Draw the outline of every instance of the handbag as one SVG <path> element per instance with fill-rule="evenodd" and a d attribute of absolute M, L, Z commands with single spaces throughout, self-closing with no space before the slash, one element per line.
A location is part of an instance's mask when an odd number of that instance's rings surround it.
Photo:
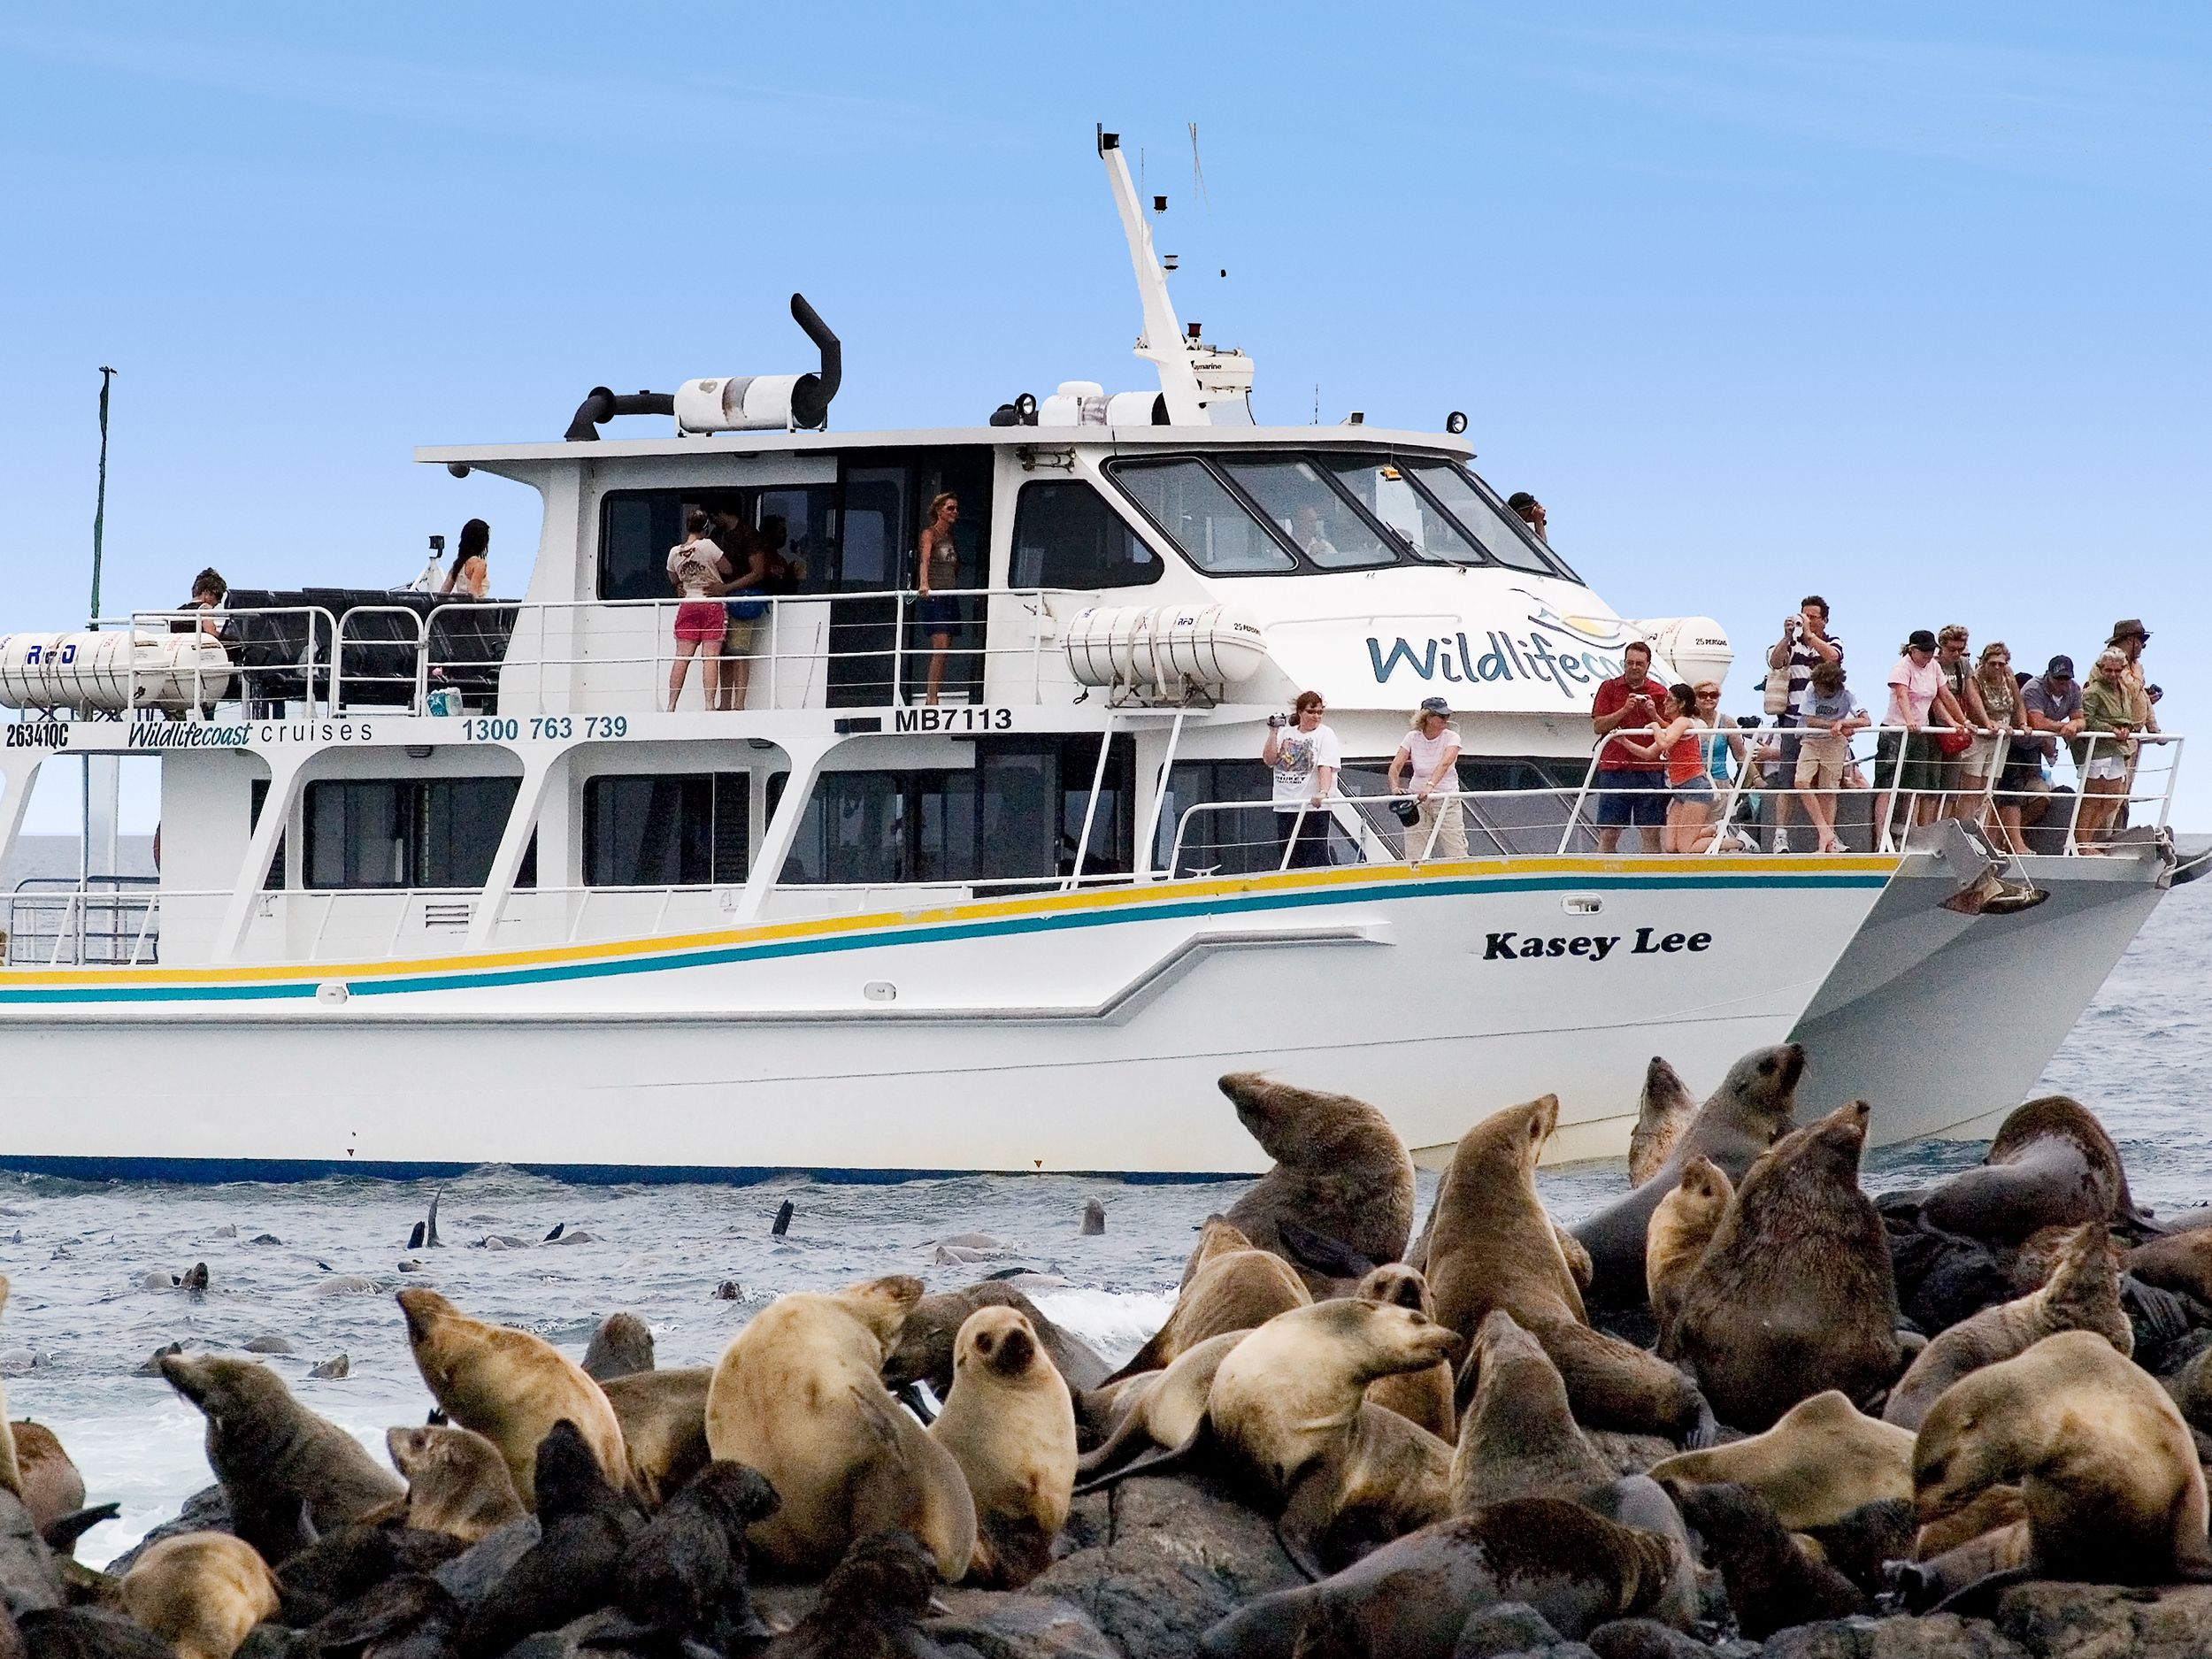
<path fill-rule="evenodd" d="M 1932 734 L 1940 753 L 1947 757 L 1955 757 L 1964 754 L 1972 745 L 1974 735 L 1970 729 L 1964 727 L 1944 726 L 1933 728 Z"/>
<path fill-rule="evenodd" d="M 1788 711 L 1791 689 L 1791 665 L 1786 660 L 1781 666 L 1770 668 L 1765 679 L 1763 707 L 1767 716 L 1778 717 Z"/>
<path fill-rule="evenodd" d="M 758 619 L 768 609 L 766 600 L 755 598 L 740 598 L 727 601 L 729 615 L 734 619 L 748 622 Z"/>
<path fill-rule="evenodd" d="M 1400 800 L 1390 803 L 1391 810 L 1403 826 L 1409 827 L 1417 825 L 1420 816 L 1419 803 L 1410 800 Z"/>

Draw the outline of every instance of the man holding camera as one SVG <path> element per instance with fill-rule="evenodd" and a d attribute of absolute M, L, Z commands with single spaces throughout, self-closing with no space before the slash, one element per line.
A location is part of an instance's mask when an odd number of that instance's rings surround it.
<path fill-rule="evenodd" d="M 1787 669 L 1788 688 L 1786 710 L 1778 717 L 1778 725 L 1787 729 L 1802 726 L 1811 672 L 1823 664 L 1843 662 L 1842 642 L 1828 634 L 1829 608 L 1824 597 L 1815 595 L 1804 597 L 1797 611 L 1785 619 L 1782 639 L 1768 652 L 1770 670 Z M 1800 739 L 1793 735 L 1782 738 L 1778 757 L 1781 787 L 1775 791 L 1773 851 L 1789 851 L 1789 826 L 1795 798 L 1791 791 L 1800 752 Z"/>
<path fill-rule="evenodd" d="M 1658 854 L 1670 797 L 1666 769 L 1636 758 L 1620 741 L 1609 741 L 1598 759 L 1597 849 L 1602 856 L 1617 853 L 1622 829 L 1632 825 L 1640 827 L 1644 852 Z M 1652 730 L 1660 724 L 1659 699 L 1664 689 L 1649 677 L 1650 647 L 1638 641 L 1624 648 L 1622 675 L 1601 682 L 1594 696 L 1592 723 L 1597 736 Z"/>
<path fill-rule="evenodd" d="M 1271 770 L 1278 845 L 1288 855 L 1278 863 L 1283 868 L 1325 867 L 1330 864 L 1328 835 L 1332 815 L 1328 803 L 1340 764 L 1340 746 L 1334 732 L 1321 721 L 1325 704 L 1319 692 L 1302 691 L 1294 700 L 1293 718 L 1271 715 L 1262 759 Z"/>

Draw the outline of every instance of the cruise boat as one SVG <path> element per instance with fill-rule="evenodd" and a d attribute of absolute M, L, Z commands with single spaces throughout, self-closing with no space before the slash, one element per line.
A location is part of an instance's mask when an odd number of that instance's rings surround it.
<path fill-rule="evenodd" d="M 1980 1133 L 2021 1098 L 2177 872 L 2164 818 L 2179 740 L 2143 748 L 2124 830 L 2087 857 L 2057 811 L 2024 856 L 1953 818 L 1893 841 L 1860 796 L 1847 855 L 1770 852 L 1770 800 L 1703 856 L 1600 852 L 1592 826 L 1591 690 L 1644 640 L 1663 679 L 1726 672 L 1727 638 L 1702 618 L 1624 619 L 1484 481 L 1456 414 L 1438 432 L 1254 424 L 1251 358 L 1184 327 L 1118 141 L 1097 140 L 1140 289 L 1141 388 L 1072 380 L 943 430 L 844 433 L 828 421 L 844 367 L 837 338 L 799 296 L 791 309 L 819 357 L 806 373 L 702 377 L 666 394 L 591 391 L 561 439 L 420 449 L 419 463 L 534 491 L 543 526 L 526 594 L 499 602 L 381 588 L 232 591 L 222 611 L 145 612 L 0 641 L 0 857 L 41 783 L 73 788 L 81 757 L 159 757 L 159 876 L 24 885 L 8 895 L 0 1036 L 12 1108 L 0 1122 L 0 1166 L 69 1175 L 216 1179 L 434 1174 L 495 1161 L 580 1179 L 743 1179 L 802 1170 L 870 1179 L 940 1171 L 1084 1171 L 1156 1179 L 1248 1173 L 1266 1163 L 1215 1087 L 1244 1069 L 1375 1102 L 1427 1163 L 1490 1110 L 1548 1091 L 1562 1102 L 1555 1160 L 1620 1155 L 1649 1058 L 1663 1054 L 1701 1094 L 1747 1048 L 1793 1039 L 1809 1048 L 1808 1105 L 1869 1097 L 1878 1140 Z M 743 706 L 710 708 L 703 655 L 669 707 L 678 610 L 668 559 L 695 511 L 781 555 L 736 618 Z M 1315 810 L 1328 862 L 1291 867 L 1262 746 L 1302 689 L 1320 691 L 1345 757 L 1339 795 Z M 1413 708 L 1445 696 L 1464 741 L 1450 807 L 1469 832 L 1465 859 L 1409 842 L 1384 775 Z M 922 594 L 916 553 L 933 501 L 957 496 L 955 574 Z"/>

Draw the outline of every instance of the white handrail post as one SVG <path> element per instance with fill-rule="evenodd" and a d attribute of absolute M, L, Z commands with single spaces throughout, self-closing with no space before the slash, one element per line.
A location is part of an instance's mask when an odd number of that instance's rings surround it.
<path fill-rule="evenodd" d="M 1186 709 L 1178 707 L 1157 774 L 1144 833 L 1137 856 L 1136 881 L 1147 884 L 1151 879 L 1153 865 L 1153 849 L 1167 793 L 1171 767 L 1179 745 L 1179 738 L 1185 722 Z"/>
<path fill-rule="evenodd" d="M 1098 760 L 1095 765 L 1092 787 L 1087 805 L 1071 875 L 1063 887 L 1064 892 L 1075 890 L 1079 885 L 1110 753 L 1115 714 L 1110 710 L 1101 730 Z"/>
<path fill-rule="evenodd" d="M 890 697 L 887 701 L 893 707 L 904 706 L 904 690 L 902 681 L 903 640 L 906 624 L 907 597 L 904 590 L 900 590 L 895 604 L 895 625 L 892 654 Z"/>
<path fill-rule="evenodd" d="M 1585 776 L 1563 831 L 1557 851 L 1560 856 L 1564 856 L 1568 849 L 1575 828 L 1581 817 L 1603 747 L 1602 741 L 1593 750 L 1589 764 L 1586 767 Z"/>

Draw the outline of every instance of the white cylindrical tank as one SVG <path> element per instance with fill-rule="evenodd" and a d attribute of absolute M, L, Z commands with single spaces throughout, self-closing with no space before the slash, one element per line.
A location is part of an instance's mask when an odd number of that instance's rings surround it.
<path fill-rule="evenodd" d="M 680 432 L 698 433 L 762 429 L 787 429 L 792 422 L 792 397 L 800 381 L 810 377 L 796 375 L 761 375 L 697 379 L 683 382 L 673 396 L 674 413 Z"/>
<path fill-rule="evenodd" d="M 1095 687 L 1125 686 L 1141 689 L 1197 684 L 1221 687 L 1242 682 L 1255 672 L 1268 655 L 1262 630 L 1246 616 L 1222 603 L 1204 603 L 1189 606 L 1094 606 L 1079 612 L 1064 631 L 1063 641 L 1071 674 L 1079 684 Z"/>
<path fill-rule="evenodd" d="M 1724 684 L 1733 659 L 1732 644 L 1722 625 L 1709 617 L 1692 617 L 1629 621 L 1626 626 L 1641 634 L 1650 645 L 1656 660 L 1671 669 L 1674 680 L 1693 684 L 1708 680 Z"/>
<path fill-rule="evenodd" d="M 0 707 L 42 710 L 66 708 L 86 712 L 118 712 L 157 708 L 174 713 L 217 701 L 228 692 L 232 677 L 228 657 L 223 647 L 198 632 L 178 634 L 119 630 L 101 632 L 17 634 L 0 637 Z"/>
<path fill-rule="evenodd" d="M 1107 419 L 1108 400 L 1101 383 L 1085 380 L 1062 381 L 1056 391 L 1039 404 L 1037 424 L 1041 426 L 1074 426 L 1088 424 L 1104 425 Z"/>

